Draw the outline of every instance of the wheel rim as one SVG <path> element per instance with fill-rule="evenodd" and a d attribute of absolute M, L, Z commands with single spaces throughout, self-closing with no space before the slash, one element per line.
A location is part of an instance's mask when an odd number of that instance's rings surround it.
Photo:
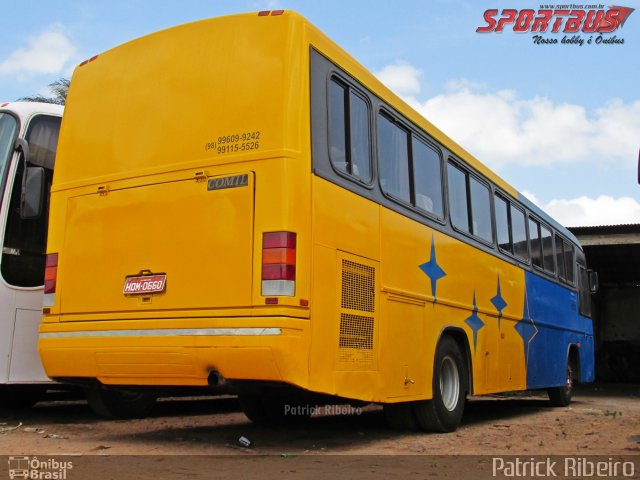
<path fill-rule="evenodd" d="M 572 365 L 568 365 L 567 371 L 566 388 L 567 392 L 571 394 L 573 387 L 573 370 L 571 366 Z"/>
<path fill-rule="evenodd" d="M 460 391 L 459 371 L 456 363 L 451 356 L 446 356 L 442 362 L 440 370 L 440 391 L 444 407 L 449 411 L 453 411 L 457 405 Z"/>

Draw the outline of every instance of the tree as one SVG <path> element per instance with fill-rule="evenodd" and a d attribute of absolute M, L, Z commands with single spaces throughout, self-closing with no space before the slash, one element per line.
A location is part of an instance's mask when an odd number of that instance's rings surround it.
<path fill-rule="evenodd" d="M 48 85 L 52 95 L 51 97 L 46 97 L 40 94 L 19 98 L 18 101 L 22 101 L 39 102 L 63 105 L 65 104 L 70 83 L 70 79 L 60 78 Z"/>

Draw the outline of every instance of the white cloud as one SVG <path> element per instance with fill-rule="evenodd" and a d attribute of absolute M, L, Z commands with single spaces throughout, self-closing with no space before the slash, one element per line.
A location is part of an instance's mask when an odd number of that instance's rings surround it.
<path fill-rule="evenodd" d="M 546 97 L 521 98 L 514 90 L 487 91 L 485 86 L 466 79 L 453 80 L 447 83 L 446 92 L 423 101 L 416 98 L 420 91 L 421 72 L 413 66 L 402 63 L 387 66 L 377 73 L 378 78 L 433 123 L 486 164 L 496 170 L 508 164 L 546 166 L 559 163 L 601 160 L 608 162 L 621 162 L 629 166 L 636 163 L 640 141 L 640 100 L 628 103 L 615 99 L 592 111 L 588 111 L 584 106 L 568 103 L 556 103 Z"/>
<path fill-rule="evenodd" d="M 568 226 L 590 226 L 623 224 L 640 223 L 640 202 L 630 197 L 614 198 L 610 196 L 603 195 L 594 199 L 584 196 L 572 199 L 555 199 L 544 205 L 540 205 L 543 209 L 563 225 Z M 531 197 L 527 194 L 532 201 Z"/>
<path fill-rule="evenodd" d="M 11 53 L 0 62 L 0 75 L 15 75 L 24 76 L 41 74 L 58 75 L 63 72 L 76 52 L 76 48 L 65 33 L 62 26 L 54 23 L 38 35 L 28 38 L 26 47 L 19 48 Z"/>
<path fill-rule="evenodd" d="M 590 113 L 583 106 L 566 103 L 555 103 L 548 98 L 540 97 L 521 99 L 514 91 L 503 91 L 480 93 L 466 87 L 461 88 L 414 105 L 427 118 L 479 158 L 492 167 L 497 169 L 508 163 L 516 163 L 520 165 L 549 165 L 561 162 L 577 162 L 600 157 L 607 161 L 614 160 L 622 161 L 628 165 L 635 163 L 640 142 L 640 100 L 630 103 L 614 100 Z"/>
<path fill-rule="evenodd" d="M 541 207 L 541 203 L 536 195 L 526 190 L 522 190 L 521 194 L 528 198 L 531 202 L 540 207 Z"/>
<path fill-rule="evenodd" d="M 412 66 L 403 62 L 398 62 L 394 64 L 386 66 L 380 71 L 375 73 L 379 80 L 396 93 L 400 95 L 418 95 L 421 90 L 420 81 L 422 74 L 419 70 Z"/>

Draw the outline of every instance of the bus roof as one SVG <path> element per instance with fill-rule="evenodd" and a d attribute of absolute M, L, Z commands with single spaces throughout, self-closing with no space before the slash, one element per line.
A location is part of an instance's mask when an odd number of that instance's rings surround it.
<path fill-rule="evenodd" d="M 154 142 L 152 136 L 168 129 L 182 128 L 186 122 L 192 130 L 190 138 L 233 133 L 223 129 L 249 123 L 245 114 L 261 101 L 261 111 L 273 110 L 273 121 L 264 137 L 272 140 L 272 147 L 279 143 L 295 150 L 302 131 L 285 138 L 279 125 L 288 120 L 283 111 L 294 107 L 287 89 L 294 89 L 300 85 L 299 80 L 308 76 L 308 67 L 302 61 L 312 45 L 399 112 L 501 189 L 519 201 L 563 235 L 578 244 L 572 234 L 402 100 L 356 60 L 303 17 L 294 11 L 278 11 L 248 13 L 202 20 L 166 29 L 128 42 L 89 59 L 76 68 L 69 95 L 67 115 L 85 119 L 74 123 L 82 132 L 73 132 L 74 149 L 67 148 L 69 139 L 63 125 L 59 151 L 77 158 L 72 172 L 68 163 L 61 164 L 54 180 L 54 190 L 122 178 L 120 166 L 134 162 L 128 174 L 152 173 L 159 164 L 177 168 L 176 159 L 184 166 L 205 163 L 206 155 L 200 144 L 179 144 L 164 135 L 162 142 Z M 108 136 L 94 137 L 97 132 L 108 132 Z M 161 98 L 171 98 L 169 104 L 161 102 Z M 257 81 L 260 76 L 268 78 L 268 82 Z M 104 85 L 109 85 L 109 95 L 104 92 Z M 86 158 L 92 158 L 92 164 L 86 164 Z M 184 112 L 172 107 L 179 104 Z"/>
<path fill-rule="evenodd" d="M 55 104 L 40 102 L 28 102 L 17 101 L 13 102 L 4 102 L 0 103 L 0 110 L 9 110 L 15 113 L 22 119 L 29 117 L 30 115 L 39 113 L 44 114 L 48 114 L 60 116 L 63 114 L 64 106 Z"/>

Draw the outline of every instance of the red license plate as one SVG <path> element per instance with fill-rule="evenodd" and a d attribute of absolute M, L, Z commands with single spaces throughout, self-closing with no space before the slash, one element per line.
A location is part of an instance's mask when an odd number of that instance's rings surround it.
<path fill-rule="evenodd" d="M 156 274 L 152 275 L 136 276 L 126 277 L 123 292 L 124 295 L 140 295 L 160 293 L 164 292 L 166 289 L 166 274 Z"/>

